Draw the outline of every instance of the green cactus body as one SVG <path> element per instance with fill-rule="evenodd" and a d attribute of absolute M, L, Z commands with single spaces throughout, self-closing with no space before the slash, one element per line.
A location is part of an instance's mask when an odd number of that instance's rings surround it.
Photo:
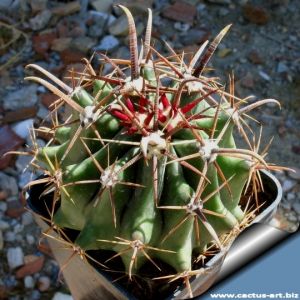
<path fill-rule="evenodd" d="M 54 217 L 55 223 L 62 227 L 66 227 L 79 230 L 82 229 L 85 223 L 85 210 L 86 206 L 90 201 L 100 184 L 92 183 L 94 184 L 84 184 L 72 185 L 65 188 L 67 194 L 63 189 L 61 192 L 61 205 L 58 211 Z M 78 164 L 72 165 L 67 167 L 64 173 L 63 180 L 64 184 L 71 183 L 75 183 L 84 180 L 92 180 L 99 179 L 100 173 L 91 157 L 89 157 Z M 94 154 L 94 158 L 99 162 L 102 168 L 106 168 L 110 162 L 113 162 L 120 155 L 124 154 L 129 147 L 123 144 L 112 143 L 108 146 L 102 148 Z M 128 136 L 120 134 L 115 137 L 119 140 L 128 140 Z"/>
<path fill-rule="evenodd" d="M 127 168 L 122 172 L 118 173 L 118 170 L 126 164 L 131 159 L 138 154 L 139 148 L 134 148 L 130 150 L 121 158 L 117 162 L 114 169 L 117 174 L 117 180 L 121 183 L 113 185 L 111 189 L 112 191 L 111 195 L 115 206 L 116 224 L 114 224 L 114 220 L 112 214 L 112 205 L 109 193 L 109 187 L 102 194 L 99 199 L 97 199 L 89 204 L 86 210 L 86 219 L 89 220 L 85 225 L 75 243 L 85 250 L 98 249 L 105 249 L 112 250 L 114 246 L 111 244 L 99 241 L 97 240 L 110 240 L 112 236 L 119 236 L 120 232 L 120 218 L 124 208 L 129 201 L 133 192 L 133 188 L 122 184 L 122 182 L 135 182 L 135 173 L 133 167 Z M 95 207 L 95 201 L 99 202 Z"/>
<path fill-rule="evenodd" d="M 173 253 L 158 252 L 154 255 L 169 264 L 179 272 L 191 269 L 193 242 L 193 230 L 194 222 L 193 218 L 188 218 L 182 225 L 178 226 L 186 216 L 186 212 L 181 210 L 165 210 L 163 213 L 163 225 L 162 238 L 164 239 L 161 243 L 161 248 L 173 251 L 175 252 Z M 186 183 L 183 174 L 182 168 L 179 163 L 172 163 L 167 166 L 166 171 L 164 192 L 162 196 L 161 206 L 179 206 L 188 204 L 194 193 L 193 189 Z M 178 227 L 171 235 L 170 233 L 177 225 Z"/>

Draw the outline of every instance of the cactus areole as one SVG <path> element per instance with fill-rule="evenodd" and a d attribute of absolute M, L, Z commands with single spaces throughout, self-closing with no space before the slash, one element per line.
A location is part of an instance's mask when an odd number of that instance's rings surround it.
<path fill-rule="evenodd" d="M 48 122 L 51 126 L 32 129 L 33 147 L 29 152 L 33 157 L 31 165 L 47 176 L 28 183 L 28 187 L 40 184 L 46 185 L 42 196 L 52 195 L 52 205 L 47 206 L 48 222 L 61 239 L 84 258 L 89 257 L 90 250 L 101 250 L 105 259 L 99 260 L 100 268 L 120 276 L 127 276 L 127 283 L 141 279 L 147 286 L 166 282 L 185 283 L 192 298 L 191 279 L 205 272 L 205 263 L 213 253 L 218 253 L 235 234 L 262 208 L 258 196 L 261 188 L 260 169 L 272 170 L 283 169 L 265 161 L 267 148 L 260 152 L 261 131 L 256 139 L 247 121 L 251 121 L 249 114 L 252 110 L 266 103 L 279 103 L 272 99 L 264 99 L 247 105 L 247 99 L 241 99 L 234 95 L 234 79 L 229 77 L 228 89 L 215 78 L 210 77 L 206 67 L 216 48 L 230 27 L 225 27 L 213 41 L 204 43 L 189 62 L 183 53 L 177 53 L 168 45 L 168 53 L 165 57 L 151 46 L 152 14 L 150 10 L 144 43 L 138 53 L 135 24 L 132 15 L 126 7 L 118 5 L 127 17 L 129 25 L 130 60 L 108 58 L 105 54 L 98 54 L 103 63 L 111 66 L 109 74 L 95 73 L 90 60 L 84 59 L 85 67 L 81 73 L 71 73 L 73 87 L 69 86 L 38 65 L 27 66 L 42 74 L 45 79 L 33 76 L 26 78 L 43 85 L 57 96 Z M 43 131 L 52 137 L 45 147 L 40 148 L 35 141 L 35 136 Z M 66 240 L 64 229 L 76 229 L 77 237 L 71 242 Z M 245 142 L 245 148 L 236 147 L 235 135 L 239 135 Z M 59 113 L 63 106 L 68 113 L 63 121 Z M 50 230 L 43 234 L 51 238 Z"/>

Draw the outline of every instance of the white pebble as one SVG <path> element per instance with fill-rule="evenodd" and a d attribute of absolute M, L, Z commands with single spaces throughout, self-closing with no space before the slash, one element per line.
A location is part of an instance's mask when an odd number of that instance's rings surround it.
<path fill-rule="evenodd" d="M 29 276 L 25 276 L 24 280 L 24 284 L 25 288 L 29 289 L 33 289 L 35 285 L 35 281 L 34 281 L 33 277 L 28 275 Z"/>
<path fill-rule="evenodd" d="M 65 294 L 58 292 L 57 291 L 52 299 L 53 300 L 73 300 L 73 297 L 71 295 Z"/>
<path fill-rule="evenodd" d="M 26 234 L 26 240 L 29 245 L 33 245 L 35 243 L 35 239 L 34 236 L 30 235 L 31 234 Z"/>
<path fill-rule="evenodd" d="M 24 139 L 26 139 L 28 137 L 29 133 L 29 128 L 32 128 L 33 126 L 34 119 L 29 119 L 19 122 L 12 126 L 12 128 L 17 135 Z"/>
<path fill-rule="evenodd" d="M 21 247 L 17 247 L 13 248 L 8 248 L 7 253 L 7 259 L 9 267 L 12 270 L 24 264 L 24 256 L 23 251 Z"/>
<path fill-rule="evenodd" d="M 45 276 L 41 276 L 38 280 L 38 285 L 37 283 L 39 291 L 43 292 L 48 290 L 50 286 L 51 282 L 49 277 Z"/>

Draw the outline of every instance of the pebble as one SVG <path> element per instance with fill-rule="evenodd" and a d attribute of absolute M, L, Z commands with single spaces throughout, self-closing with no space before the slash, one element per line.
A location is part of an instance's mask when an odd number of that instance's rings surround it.
<path fill-rule="evenodd" d="M 73 41 L 71 43 L 71 47 L 73 47 L 81 52 L 86 54 L 89 50 L 90 51 L 95 44 L 96 43 L 95 40 L 90 37 L 82 36 L 84 37 L 80 37 L 73 39 Z"/>
<path fill-rule="evenodd" d="M 111 7 L 114 1 L 112 0 L 104 0 L 106 1 L 100 0 L 92 0 L 91 4 L 94 9 L 100 12 L 109 12 L 111 9 Z"/>
<path fill-rule="evenodd" d="M 26 234 L 26 240 L 29 245 L 33 245 L 35 243 L 35 239 L 33 235 L 29 234 Z"/>
<path fill-rule="evenodd" d="M 15 178 L 11 176 L 9 176 L 2 172 L 0 172 L 0 190 L 4 191 L 6 193 L 7 197 L 16 196 L 18 195 L 18 187 L 17 182 Z"/>
<path fill-rule="evenodd" d="M 11 231 L 7 231 L 6 233 L 5 231 L 4 240 L 7 242 L 15 242 L 16 238 L 15 233 Z"/>
<path fill-rule="evenodd" d="M 171 5 L 170 5 L 163 9 L 162 14 L 164 17 L 175 21 L 192 24 L 197 13 L 197 10 L 195 6 L 187 3 L 183 1 L 175 1 L 175 3 Z"/>
<path fill-rule="evenodd" d="M 5 100 L 3 103 L 3 108 L 6 110 L 15 110 L 26 107 L 30 107 L 34 106 L 37 102 L 38 101 L 37 92 L 37 85 L 32 84 L 28 86 L 24 86 L 24 87 L 17 90 L 6 95 Z"/>
<path fill-rule="evenodd" d="M 0 212 L 6 212 L 7 208 L 8 207 L 6 202 L 2 201 L 0 203 Z"/>
<path fill-rule="evenodd" d="M 297 196 L 293 193 L 288 193 L 286 199 L 287 197 L 287 201 L 291 201 L 295 199 L 296 197 Z"/>
<path fill-rule="evenodd" d="M 285 193 L 291 190 L 295 187 L 296 183 L 296 182 L 292 180 L 287 179 L 283 182 L 282 187 L 282 189 L 284 193 Z"/>
<path fill-rule="evenodd" d="M 12 270 L 23 265 L 24 263 L 24 256 L 23 251 L 21 247 L 16 247 L 14 248 L 8 248 L 7 253 L 7 260 L 9 268 Z"/>
<path fill-rule="evenodd" d="M 111 51 L 115 49 L 119 44 L 119 40 L 117 39 L 112 35 L 107 35 L 109 36 L 105 36 L 101 41 L 100 44 L 95 47 L 94 50 L 97 51 Z"/>
<path fill-rule="evenodd" d="M 22 224 L 18 223 L 14 226 L 14 233 L 17 234 L 23 232 L 24 226 Z"/>
<path fill-rule="evenodd" d="M 23 145 L 24 141 L 22 138 L 15 134 L 15 133 L 11 128 L 11 127 L 7 125 L 3 125 L 5 126 L 0 127 L 0 170 L 7 168 L 10 164 L 14 156 L 12 155 L 8 155 L 4 156 L 5 153 L 16 150 L 22 145 Z"/>
<path fill-rule="evenodd" d="M 19 136 L 24 139 L 26 139 L 29 135 L 29 129 L 33 127 L 34 119 L 28 119 L 14 124 L 12 127 L 13 131 Z"/>
<path fill-rule="evenodd" d="M 260 76 L 262 78 L 267 81 L 270 81 L 271 79 L 269 75 L 263 71 L 259 71 L 258 73 Z"/>
<path fill-rule="evenodd" d="M 255 6 L 249 3 L 247 3 L 243 8 L 243 15 L 245 19 L 252 23 L 259 25 L 264 25 L 269 22 L 270 17 L 268 13 L 263 7 L 259 6 Z"/>
<path fill-rule="evenodd" d="M 280 73 L 285 73 L 289 71 L 289 69 L 283 62 L 279 62 L 277 66 L 277 72 Z"/>
<path fill-rule="evenodd" d="M 73 300 L 73 297 L 70 295 L 59 292 L 57 292 L 53 295 L 55 296 L 51 299 L 54 300 Z"/>
<path fill-rule="evenodd" d="M 210 32 L 205 28 L 201 28 L 203 29 L 190 29 L 187 35 L 183 35 L 181 39 L 180 40 L 183 44 L 184 45 L 203 44 L 202 43 L 209 38 L 210 34 Z"/>
<path fill-rule="evenodd" d="M 8 229 L 10 226 L 11 225 L 7 222 L 3 220 L 0 220 L 0 230 L 4 231 Z"/>
<path fill-rule="evenodd" d="M 24 279 L 24 284 L 25 288 L 29 289 L 33 289 L 35 285 L 35 281 L 33 277 L 28 275 L 29 276 L 25 276 Z"/>
<path fill-rule="evenodd" d="M 31 294 L 30 295 L 30 300 L 38 300 L 42 299 L 40 292 L 37 290 L 33 290 Z"/>
<path fill-rule="evenodd" d="M 291 203 L 289 202 L 284 202 L 282 201 L 280 205 L 283 209 L 288 210 L 292 209 L 291 208 Z"/>
<path fill-rule="evenodd" d="M 47 291 L 50 287 L 51 281 L 49 277 L 47 276 L 42 276 L 38 278 L 37 286 L 39 290 L 39 291 L 43 292 Z"/>
<path fill-rule="evenodd" d="M 117 19 L 109 26 L 108 30 L 111 35 L 116 36 L 126 36 L 128 33 L 128 22 L 126 16 L 122 15 Z"/>
<path fill-rule="evenodd" d="M 32 157 L 30 156 L 20 155 L 19 157 L 18 155 L 15 165 L 16 166 L 18 173 L 19 173 L 23 172 L 25 169 L 26 167 L 27 169 L 30 162 L 32 159 Z"/>
<path fill-rule="evenodd" d="M 300 168 L 294 167 L 293 168 L 294 172 L 292 171 L 288 171 L 288 176 L 293 179 L 296 180 L 300 180 Z"/>
<path fill-rule="evenodd" d="M 50 10 L 46 9 L 37 14 L 37 15 L 29 20 L 30 25 L 33 30 L 36 31 L 43 29 L 47 26 L 52 16 L 52 12 Z"/>
<path fill-rule="evenodd" d="M 22 214 L 21 221 L 23 226 L 25 226 L 29 225 L 33 223 L 33 217 L 31 212 L 27 211 L 26 212 Z"/>
<path fill-rule="evenodd" d="M 179 31 L 183 32 L 187 32 L 190 28 L 190 24 L 186 23 L 176 22 L 174 24 L 174 28 Z"/>
<path fill-rule="evenodd" d="M 300 203 L 298 202 L 294 202 L 292 205 L 293 210 L 299 215 L 300 215 Z"/>

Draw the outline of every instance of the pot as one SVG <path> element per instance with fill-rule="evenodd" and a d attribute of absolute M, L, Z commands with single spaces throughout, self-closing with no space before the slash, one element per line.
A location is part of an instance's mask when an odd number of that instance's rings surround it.
<path fill-rule="evenodd" d="M 76 251 L 75 247 L 69 249 L 63 248 L 61 242 L 53 238 L 47 238 L 55 258 L 62 269 L 62 273 L 74 299 L 79 300 L 97 300 L 101 299 L 110 300 L 120 300 L 137 299 L 131 295 L 119 285 L 110 281 L 108 276 L 98 271 L 86 261 L 82 255 Z M 258 223 L 269 223 L 276 211 L 279 203 L 282 197 L 282 189 L 280 183 L 273 175 L 266 171 L 261 171 L 261 176 L 263 181 L 265 193 L 263 193 L 264 199 L 260 200 L 266 203 L 262 211 L 254 219 L 246 231 Z M 229 242 L 225 248 L 206 263 L 204 274 L 195 276 L 191 282 L 191 286 L 194 296 L 199 296 L 209 289 L 217 279 L 223 264 L 225 257 L 234 243 L 234 239 Z M 36 221 L 43 231 L 49 231 L 49 225 L 43 220 L 43 216 L 47 215 L 47 211 L 39 196 L 43 190 L 43 186 L 32 186 L 28 193 L 27 200 L 27 205 L 34 213 Z M 187 299 L 189 294 L 187 289 L 183 286 L 177 286 L 173 292 L 165 299 Z M 243 256 L 244 252 L 236 251 L 235 259 L 239 260 L 238 255 Z M 76 233 L 68 230 L 65 232 L 71 236 Z M 51 235 L 57 237 L 56 231 L 51 230 Z M 51 195 L 48 195 L 46 201 L 51 201 Z M 72 263 L 65 264 L 69 261 L 71 256 Z"/>

